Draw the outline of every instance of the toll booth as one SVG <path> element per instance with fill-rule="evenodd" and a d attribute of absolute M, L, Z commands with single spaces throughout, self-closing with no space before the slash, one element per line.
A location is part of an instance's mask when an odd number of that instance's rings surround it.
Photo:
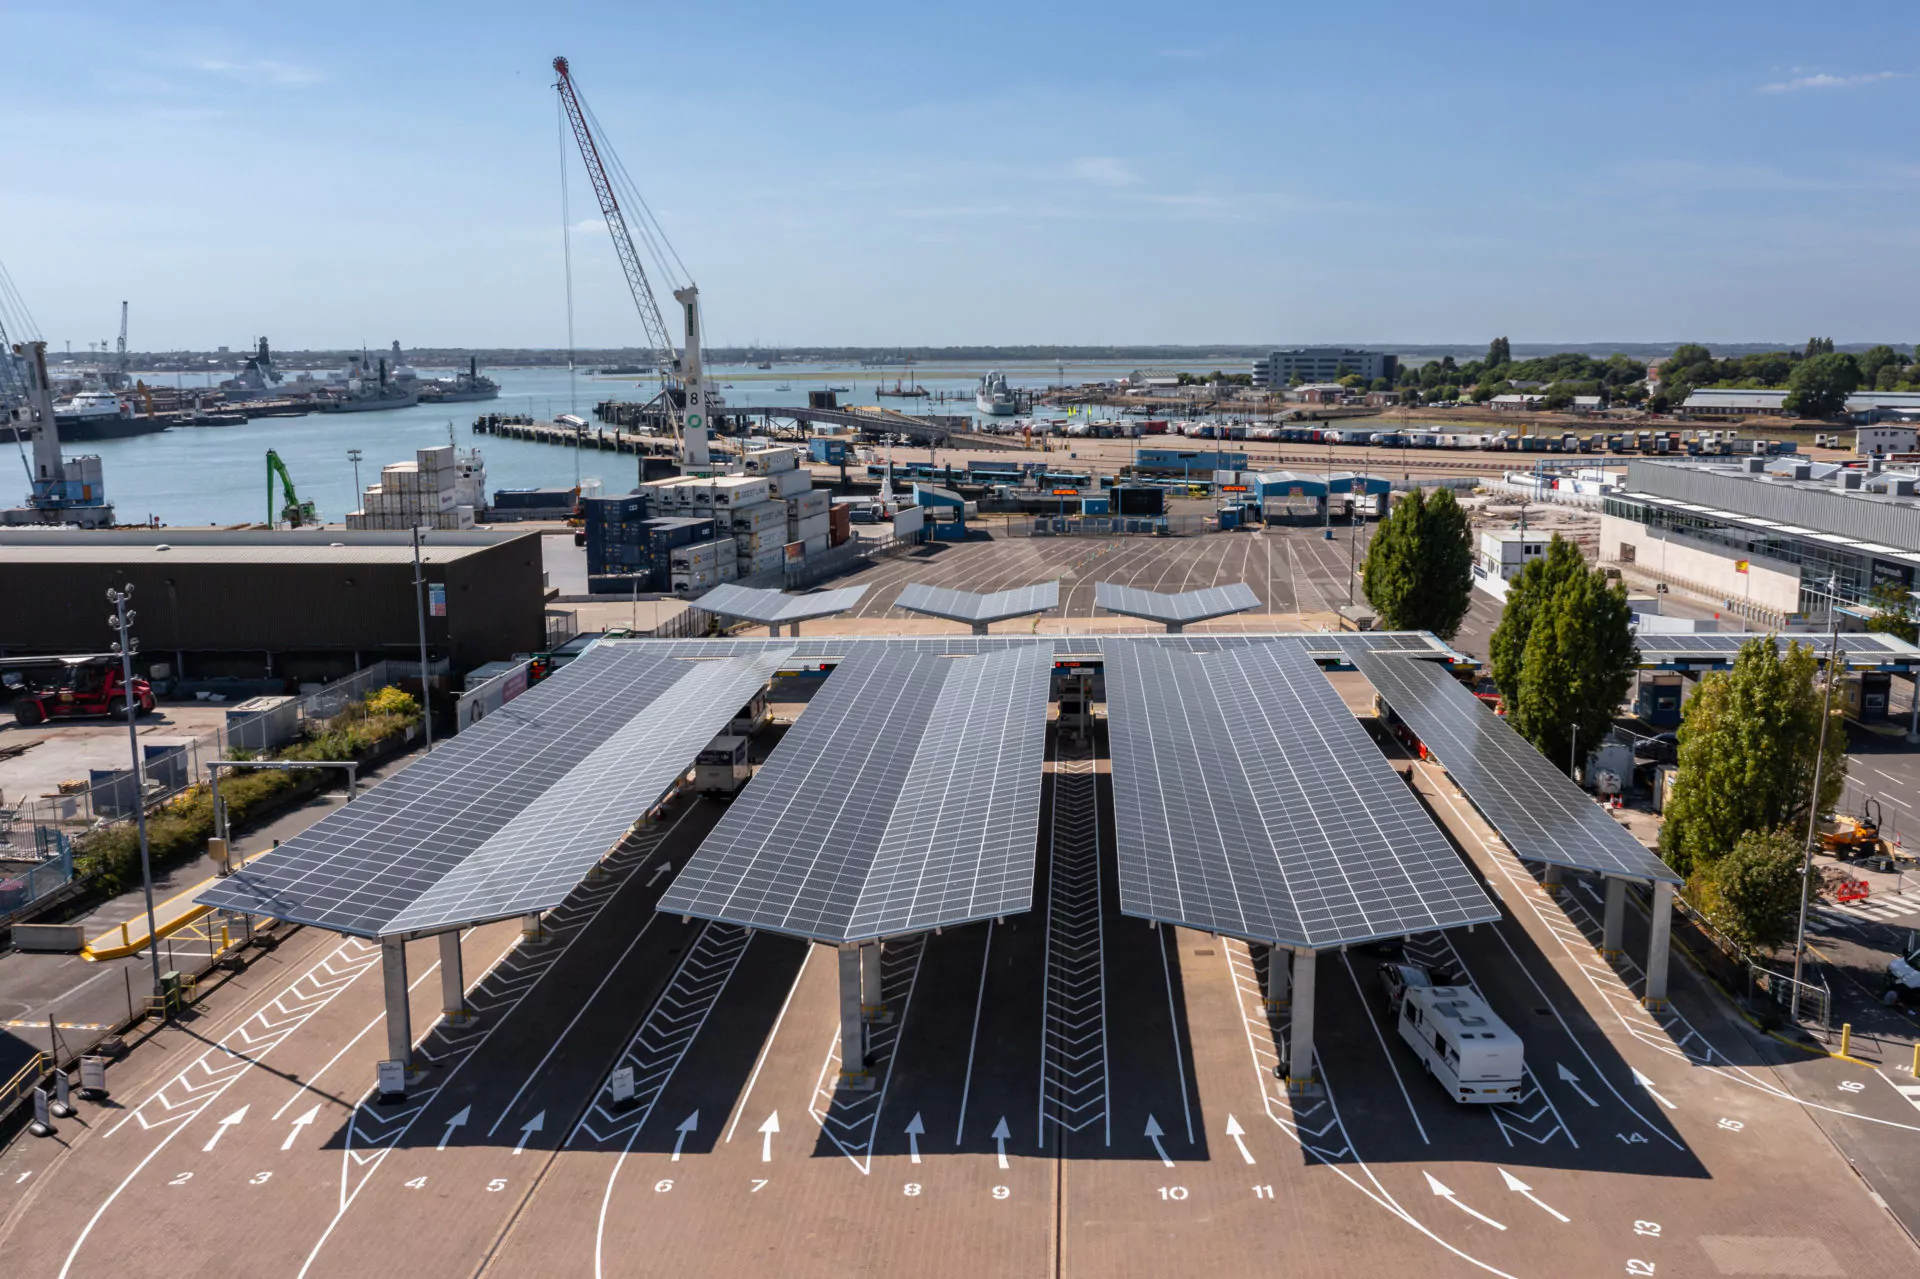
<path fill-rule="evenodd" d="M 914 505 L 923 509 L 928 528 L 928 535 L 935 540 L 964 540 L 967 535 L 966 522 L 969 504 L 957 493 L 949 489 L 930 484 L 916 482 L 913 487 Z"/>
<path fill-rule="evenodd" d="M 1677 672 L 1649 671 L 1640 673 L 1635 702 L 1635 712 L 1645 722 L 1665 728 L 1675 727 L 1680 724 L 1685 694 L 1685 678 Z"/>
<path fill-rule="evenodd" d="M 1867 671 L 1850 674 L 1844 679 L 1840 689 L 1844 712 L 1847 717 L 1862 722 L 1884 722 L 1890 718 L 1889 710 L 1891 703 L 1891 673 Z"/>

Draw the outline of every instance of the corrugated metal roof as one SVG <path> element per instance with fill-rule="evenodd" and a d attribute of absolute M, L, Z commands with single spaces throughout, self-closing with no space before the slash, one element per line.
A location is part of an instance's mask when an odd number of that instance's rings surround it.
<path fill-rule="evenodd" d="M 106 564 L 157 563 L 230 564 L 412 564 L 412 546 L 258 545 L 221 546 L 168 544 L 140 545 L 117 543 L 51 545 L 37 544 L 32 540 L 0 536 L 0 558 L 19 564 Z M 429 543 L 422 547 L 423 562 L 443 564 L 489 549 L 484 546 L 448 546 Z"/>
<path fill-rule="evenodd" d="M 1920 550 L 1920 499 L 1857 490 L 1842 490 L 1833 484 L 1755 477 L 1729 467 L 1634 459 L 1628 463 L 1627 491 L 1632 494 L 1655 496 L 1789 525 L 1780 532 L 1828 533 L 1859 542 L 1869 542 L 1909 550 Z"/>

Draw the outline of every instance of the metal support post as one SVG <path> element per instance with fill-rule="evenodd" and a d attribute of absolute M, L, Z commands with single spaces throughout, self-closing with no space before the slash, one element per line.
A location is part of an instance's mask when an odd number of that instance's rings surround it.
<path fill-rule="evenodd" d="M 892 1021 L 892 1012 L 886 1007 L 882 987 L 881 965 L 883 954 L 881 942 L 873 942 L 861 946 L 860 979 L 863 1020 L 871 1024 L 884 1024 Z"/>
<path fill-rule="evenodd" d="M 536 944 L 545 942 L 549 937 L 543 926 L 542 917 L 538 912 L 522 917 L 521 936 L 521 944 Z"/>
<path fill-rule="evenodd" d="M 1626 884 L 1625 880 L 1615 876 L 1606 876 L 1604 880 L 1605 885 L 1600 955 L 1610 959 L 1619 957 L 1623 952 L 1623 944 Z"/>
<path fill-rule="evenodd" d="M 1301 947 L 1294 950 L 1295 966 L 1287 1083 L 1290 1090 L 1306 1092 L 1314 1089 L 1313 1033 L 1315 969 L 1316 955 L 1311 948 Z"/>
<path fill-rule="evenodd" d="M 456 929 L 439 934 L 439 947 L 443 1012 L 449 1020 L 470 1021 L 472 1014 L 466 1003 L 460 932 Z"/>
<path fill-rule="evenodd" d="M 1920 744 L 1920 669 L 1916 669 L 1912 674 L 1913 692 L 1910 725 L 1906 738 L 1908 744 Z"/>
<path fill-rule="evenodd" d="M 1550 896 L 1557 895 L 1560 891 L 1564 882 L 1564 872 L 1562 867 L 1550 863 L 1545 866 L 1542 884 L 1543 891 Z"/>
<path fill-rule="evenodd" d="M 1291 952 L 1285 947 L 1269 947 L 1267 995 L 1265 1001 L 1269 1012 L 1288 1007 L 1291 1002 Z"/>
<path fill-rule="evenodd" d="M 1645 965 L 1646 983 L 1642 1003 L 1650 1010 L 1663 1010 L 1667 1004 L 1668 974 L 1673 886 L 1665 881 L 1656 881 L 1653 885 L 1649 949 Z"/>
<path fill-rule="evenodd" d="M 397 1063 L 403 1078 L 411 1064 L 412 1041 L 405 942 L 403 938 L 392 937 L 381 939 L 388 1063 Z"/>
<path fill-rule="evenodd" d="M 780 623 L 774 622 L 769 624 L 769 631 L 770 637 L 776 638 L 780 637 Z"/>
<path fill-rule="evenodd" d="M 1183 633 L 1184 623 L 1168 622 L 1165 625 L 1167 634 L 1178 634 Z"/>
<path fill-rule="evenodd" d="M 982 636 L 989 634 L 989 624 L 985 622 L 980 622 L 976 621 L 971 623 L 971 632 L 973 635 Z"/>
<path fill-rule="evenodd" d="M 800 629 L 801 623 L 796 620 L 791 623 L 789 629 L 790 636 L 797 639 L 801 634 Z"/>
<path fill-rule="evenodd" d="M 865 1067 L 865 1028 L 862 1013 L 861 988 L 861 948 L 850 943 L 838 947 L 841 1038 L 841 1058 L 840 1087 L 850 1089 L 872 1089 L 873 1082 Z"/>

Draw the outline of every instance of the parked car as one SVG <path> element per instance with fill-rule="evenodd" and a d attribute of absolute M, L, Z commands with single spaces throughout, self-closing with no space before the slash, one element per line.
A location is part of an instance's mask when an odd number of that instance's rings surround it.
<path fill-rule="evenodd" d="M 1390 1020 L 1397 1021 L 1406 992 L 1410 987 L 1427 988 L 1435 984 L 1426 969 L 1414 964 L 1392 962 L 1379 965 L 1379 972 L 1387 997 L 1387 1012 Z"/>

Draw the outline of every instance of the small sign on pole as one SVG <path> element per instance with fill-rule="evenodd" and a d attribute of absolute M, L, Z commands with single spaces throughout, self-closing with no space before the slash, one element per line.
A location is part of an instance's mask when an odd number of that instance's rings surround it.
<path fill-rule="evenodd" d="M 56 1117 L 67 1118 L 74 1116 L 75 1111 L 70 1102 L 70 1081 L 66 1071 L 57 1069 L 54 1078 L 54 1095 L 51 1111 Z"/>
<path fill-rule="evenodd" d="M 612 1101 L 617 1107 L 631 1104 L 635 1091 L 633 1067 L 623 1066 L 614 1070 L 611 1075 L 610 1086 Z"/>
<path fill-rule="evenodd" d="M 383 1060 L 377 1064 L 377 1089 L 382 1097 L 404 1097 L 406 1090 L 406 1063 L 398 1060 Z"/>
<path fill-rule="evenodd" d="M 82 1095 L 94 1099 L 102 1098 L 107 1095 L 106 1074 L 107 1058 L 99 1056 L 83 1056 L 80 1060 L 80 1082 Z"/>
<path fill-rule="evenodd" d="M 36 1136 L 44 1137 L 52 1134 L 54 1130 L 51 1119 L 49 1096 L 45 1088 L 35 1088 L 33 1095 L 33 1120 L 29 1131 Z"/>

